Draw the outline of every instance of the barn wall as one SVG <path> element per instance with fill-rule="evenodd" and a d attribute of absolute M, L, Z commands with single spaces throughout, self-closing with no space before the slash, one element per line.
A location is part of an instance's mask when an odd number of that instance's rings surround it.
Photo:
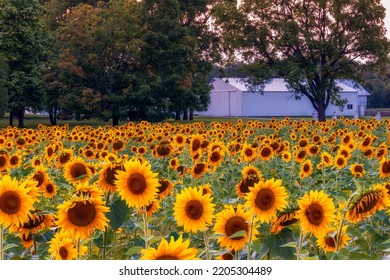
<path fill-rule="evenodd" d="M 303 96 L 300 101 L 294 98 L 292 93 L 280 92 L 264 92 L 263 96 L 260 93 L 244 92 L 242 98 L 242 116 L 312 116 L 315 111 L 309 99 Z M 341 93 L 342 98 L 348 100 L 348 104 L 352 104 L 352 109 L 347 109 L 347 104 L 342 112 L 336 107 L 330 104 L 326 112 L 327 116 L 332 116 L 334 112 L 338 115 L 346 115 L 353 116 L 358 109 L 357 96 L 355 93 Z"/>

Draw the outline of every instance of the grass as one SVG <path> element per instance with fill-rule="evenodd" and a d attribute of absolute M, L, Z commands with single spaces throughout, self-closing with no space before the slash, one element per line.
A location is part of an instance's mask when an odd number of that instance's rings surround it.
<path fill-rule="evenodd" d="M 165 121 L 169 123 L 174 123 L 178 122 L 183 124 L 195 122 L 201 122 L 210 123 L 214 121 L 225 122 L 232 122 L 236 123 L 238 119 L 242 119 L 245 123 L 245 121 L 253 120 L 268 121 L 273 117 L 217 117 L 195 116 L 193 121 L 188 120 L 184 121 L 169 120 Z M 105 126 L 110 126 L 112 125 L 111 121 L 105 121 L 97 119 L 91 119 L 87 120 L 83 120 L 79 121 L 75 120 L 58 120 L 57 124 L 61 126 L 67 124 L 72 128 L 76 126 L 86 125 L 94 127 Z M 30 114 L 26 114 L 24 121 L 25 128 L 36 129 L 39 124 L 50 125 L 50 121 L 48 116 Z M 6 128 L 9 124 L 9 120 L 7 116 L 3 117 L 0 117 L 0 129 Z M 291 117 L 290 120 L 300 120 L 304 119 L 308 121 L 313 119 L 310 117 Z M 14 120 L 14 126 L 18 126 L 18 121 L 16 117 Z M 363 119 L 369 119 L 374 117 L 363 117 Z M 127 123 L 123 121 L 119 123 L 119 125 Z M 276 117 L 276 119 L 282 119 L 285 117 Z M 382 119 L 389 119 L 390 117 L 382 117 Z"/>

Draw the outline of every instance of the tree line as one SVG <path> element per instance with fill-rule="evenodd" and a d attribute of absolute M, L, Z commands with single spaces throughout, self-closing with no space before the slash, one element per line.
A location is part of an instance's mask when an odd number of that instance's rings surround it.
<path fill-rule="evenodd" d="M 335 79 L 346 79 L 378 81 L 387 74 L 374 69 L 384 69 L 389 51 L 389 42 L 385 36 L 386 31 L 384 27 L 385 10 L 378 0 L 250 0 L 234 1 L 212 0 L 67 0 L 0 0 L 0 113 L 9 112 L 9 123 L 13 126 L 13 119 L 17 116 L 19 127 L 23 127 L 25 109 L 36 111 L 48 111 L 51 124 L 56 125 L 58 117 L 95 118 L 111 119 L 113 125 L 118 125 L 121 120 L 142 120 L 158 121 L 168 118 L 191 119 L 194 112 L 206 110 L 210 100 L 209 75 L 221 75 L 220 71 L 216 74 L 214 70 L 232 64 L 241 66 L 236 71 L 243 71 L 249 78 L 250 83 L 260 89 L 269 78 L 278 77 L 286 78 L 297 99 L 307 96 L 318 113 L 320 120 L 325 120 L 325 110 L 330 103 L 342 106 L 344 101 L 340 97 Z"/>

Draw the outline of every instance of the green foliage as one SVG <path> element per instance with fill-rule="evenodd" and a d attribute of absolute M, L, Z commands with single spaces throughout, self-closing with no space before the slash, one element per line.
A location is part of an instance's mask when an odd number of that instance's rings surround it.
<path fill-rule="evenodd" d="M 41 104 L 41 99 L 42 93 L 40 83 L 40 76 L 39 65 L 43 58 L 49 42 L 47 34 L 39 22 L 40 18 L 44 11 L 38 1 L 22 0 L 5 0 L 0 2 L 0 26 L 2 27 L 0 31 L 0 51 L 4 54 L 8 66 L 9 74 L 6 86 L 8 89 L 8 106 L 11 111 L 17 111 L 20 117 L 19 121 L 23 119 L 24 110 L 27 106 L 33 109 L 39 109 Z M 23 126 L 20 122 L 18 126 Z"/>
<path fill-rule="evenodd" d="M 8 74 L 8 65 L 7 65 L 5 56 L 1 53 L 0 54 L 0 116 L 3 116 L 7 109 L 6 105 L 8 100 L 8 91 L 6 87 L 6 83 Z"/>
<path fill-rule="evenodd" d="M 325 119 L 325 111 L 330 103 L 341 106 L 346 102 L 341 99 L 336 83 L 336 79 L 359 79 L 362 69 L 370 69 L 386 62 L 389 49 L 389 43 L 385 35 L 383 20 L 385 16 L 385 10 L 381 3 L 375 0 L 369 0 L 365 1 L 353 0 L 341 2 L 335 0 L 294 2 L 281 0 L 251 1 L 243 1 L 238 7 L 235 3 L 227 2 L 218 6 L 218 24 L 222 28 L 225 48 L 230 56 L 240 54 L 248 66 L 247 71 L 251 72 L 249 82 L 258 85 L 264 85 L 265 81 L 272 77 L 283 77 L 289 84 L 297 99 L 303 95 L 308 98 L 322 121 Z"/>

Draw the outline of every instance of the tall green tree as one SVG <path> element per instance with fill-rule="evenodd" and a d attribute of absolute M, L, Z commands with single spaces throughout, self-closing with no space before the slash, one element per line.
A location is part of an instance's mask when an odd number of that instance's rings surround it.
<path fill-rule="evenodd" d="M 61 49 L 61 59 L 57 66 L 67 77 L 72 76 L 79 81 L 77 87 L 79 91 L 77 95 L 67 95 L 62 97 L 66 100 L 62 104 L 80 104 L 74 108 L 81 107 L 81 112 L 98 116 L 111 116 L 113 125 L 118 125 L 120 118 L 127 113 L 125 101 L 127 96 L 132 90 L 133 67 L 137 62 L 137 54 L 139 41 L 135 35 L 140 31 L 139 23 L 138 4 L 136 0 L 116 0 L 109 3 L 100 2 L 95 6 L 82 4 L 75 7 L 67 14 L 57 31 Z"/>
<path fill-rule="evenodd" d="M 13 125 L 13 116 L 17 114 L 19 127 L 24 127 L 24 115 L 26 107 L 36 111 L 40 108 L 42 96 L 42 89 L 40 83 L 40 64 L 49 45 L 48 36 L 44 29 L 40 24 L 39 20 L 43 13 L 44 9 L 37 0 L 2 0 L 0 3 L 0 51 L 5 55 L 9 73 L 6 84 L 8 91 L 8 105 L 10 112 L 10 125 Z"/>
<path fill-rule="evenodd" d="M 340 96 L 336 81 L 338 78 L 359 80 L 363 71 L 377 66 L 386 61 L 389 50 L 389 40 L 385 37 L 386 31 L 384 26 L 385 10 L 379 0 L 243 0 L 239 5 L 231 1 L 225 3 L 218 8 L 218 22 L 223 34 L 225 46 L 230 55 L 238 53 L 247 64 L 251 74 L 248 82 L 262 86 L 270 77 L 281 77 L 285 79 L 297 98 L 307 97 L 317 112 L 321 121 L 325 121 L 325 111 L 330 103 L 341 106 L 346 102 Z"/>
<path fill-rule="evenodd" d="M 8 91 L 6 87 L 6 82 L 8 78 L 8 65 L 7 65 L 5 56 L 1 53 L 0 54 L 0 117 L 2 117 L 5 113 L 7 109 L 8 95 Z"/>
<path fill-rule="evenodd" d="M 388 64 L 385 68 L 379 71 L 372 71 L 364 73 L 364 80 L 362 84 L 365 88 L 370 94 L 368 98 L 368 108 L 390 108 L 390 65 Z"/>

